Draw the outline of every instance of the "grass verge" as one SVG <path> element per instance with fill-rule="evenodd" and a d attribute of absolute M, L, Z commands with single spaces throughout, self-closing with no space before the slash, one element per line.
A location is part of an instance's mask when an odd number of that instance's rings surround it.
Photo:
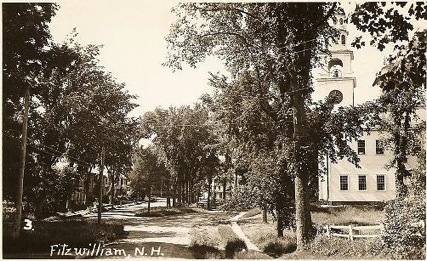
<path fill-rule="evenodd" d="M 50 245 L 61 244 L 66 244 L 72 247 L 87 247 L 91 244 L 102 242 L 110 242 L 123 237 L 126 235 L 123 224 L 116 222 L 110 222 L 99 224 L 95 221 L 76 221 L 49 222 L 45 221 L 33 221 L 34 230 L 22 230 L 20 239 L 12 239 L 11 235 L 13 224 L 3 223 L 3 251 L 4 255 L 11 253 L 19 253 L 26 254 L 33 253 L 50 252 Z"/>
<path fill-rule="evenodd" d="M 197 211 L 191 208 L 183 208 L 185 207 L 179 208 L 171 208 L 161 207 L 157 207 L 155 208 L 151 208 L 149 213 L 147 209 L 140 210 L 135 213 L 135 216 L 140 217 L 162 217 L 175 215 L 191 213 L 196 213 Z"/>
<path fill-rule="evenodd" d="M 326 207 L 325 208 L 313 206 L 312 209 L 312 219 L 314 224 L 321 225 L 347 225 L 351 224 L 358 225 L 374 225 L 382 223 L 384 219 L 384 213 L 380 207 L 376 206 L 348 206 Z"/>

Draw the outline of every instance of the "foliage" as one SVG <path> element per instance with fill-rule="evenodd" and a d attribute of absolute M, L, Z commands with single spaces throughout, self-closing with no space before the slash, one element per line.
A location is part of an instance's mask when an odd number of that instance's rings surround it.
<path fill-rule="evenodd" d="M 134 159 L 134 166 L 130 174 L 130 185 L 133 191 L 134 195 L 140 198 L 144 198 L 146 196 L 151 197 L 150 193 L 154 186 L 160 187 L 162 179 L 169 179 L 169 174 L 164 165 L 158 158 L 154 151 L 153 147 L 149 147 L 147 148 L 140 148 L 135 150 Z"/>
<path fill-rule="evenodd" d="M 427 6 L 422 2 L 365 2 L 356 6 L 356 10 L 350 16 L 351 21 L 360 31 L 369 33 L 372 37 L 369 45 L 376 46 L 379 50 L 383 50 L 387 44 L 392 43 L 395 48 L 402 48 L 404 42 L 410 40 L 410 32 L 414 29 L 413 20 L 427 20 Z M 365 42 L 360 35 L 351 45 L 358 48 L 365 46 Z"/>
<path fill-rule="evenodd" d="M 237 252 L 239 252 L 243 250 L 247 250 L 247 248 L 246 243 L 235 234 L 230 225 L 219 225 L 217 229 L 222 238 L 222 242 L 225 247 L 225 258 L 233 258 Z"/>
<path fill-rule="evenodd" d="M 125 235 L 123 224 L 117 223 L 110 223 L 98 224 L 94 222 L 82 221 L 47 222 L 44 221 L 34 221 L 34 231 L 23 231 L 22 237 L 17 240 L 12 240 L 10 237 L 10 232 L 8 226 L 3 232 L 4 254 L 13 253 L 19 253 L 24 255 L 27 253 L 34 253 L 45 252 L 49 250 L 51 245 L 60 243 L 75 247 L 88 247 L 89 243 L 93 244 L 97 242 L 107 242 L 115 240 Z"/>
<path fill-rule="evenodd" d="M 7 108 L 4 112 L 5 124 L 4 133 L 7 138 L 4 149 L 10 150 L 11 159 L 5 158 L 3 175 L 6 188 L 12 188 L 12 190 L 4 189 L 5 198 L 12 199 L 16 181 L 16 171 L 19 167 L 16 159 L 20 159 L 19 136 L 21 131 L 19 114 L 22 106 L 18 98 L 23 96 L 17 89 L 13 92 L 13 85 L 24 87 L 30 84 L 32 97 L 30 109 L 24 190 L 24 197 L 31 209 L 42 215 L 55 210 L 62 210 L 65 206 L 65 202 L 74 190 L 75 181 L 89 174 L 91 170 L 99 165 L 101 147 L 106 146 L 106 165 L 110 172 L 124 174 L 131 164 L 129 155 L 136 141 L 135 134 L 138 121 L 126 116 L 136 105 L 130 101 L 136 97 L 124 91 L 124 84 L 119 83 L 98 64 L 99 46 L 89 45 L 84 47 L 74 41 L 74 36 L 60 45 L 48 41 L 49 35 L 47 25 L 39 18 L 31 19 L 27 16 L 15 14 L 26 19 L 23 26 L 17 18 L 13 26 L 6 26 L 8 29 L 4 36 L 11 50 L 6 52 L 15 55 L 16 61 L 5 60 L 9 69 L 4 71 L 5 75 L 4 89 L 7 94 L 4 98 L 4 104 Z M 42 12 L 44 18 L 50 19 L 50 12 L 54 12 L 58 6 L 49 4 L 30 4 L 26 5 L 16 4 L 7 5 L 3 12 L 8 17 L 21 9 L 35 16 Z M 29 49 L 12 49 L 21 46 L 21 40 L 28 44 L 33 42 L 39 50 L 29 62 L 21 61 L 18 57 L 24 58 L 31 54 Z M 15 23 L 23 28 L 34 26 L 28 31 L 29 37 L 33 36 L 34 40 L 17 37 L 24 29 L 14 35 Z M 59 160 L 68 165 L 73 171 L 53 169 Z M 34 35 L 38 29 L 44 32 L 43 46 L 38 42 L 39 36 Z M 32 68 L 31 72 L 16 72 L 15 66 L 23 70 L 27 67 Z M 16 77 L 28 80 L 24 83 L 17 85 Z M 54 194 L 61 190 L 61 194 Z M 77 177 L 76 172 L 82 176 Z M 9 45 L 9 40 L 14 43 Z M 16 65 L 11 63 L 21 63 Z"/>
<path fill-rule="evenodd" d="M 43 66 L 46 62 L 46 50 L 51 37 L 48 26 L 58 7 L 56 4 L 48 3 L 2 3 L 3 33 L 3 81 L 2 85 L 3 139 L 3 150 L 9 153 L 3 153 L 3 162 L 2 166 L 3 180 L 3 198 L 12 199 L 19 188 L 17 186 L 17 172 L 20 168 L 21 148 L 20 138 L 23 123 L 21 114 L 24 105 L 22 97 L 24 97 L 25 90 L 31 86 L 31 93 L 36 93 L 40 91 L 39 86 L 33 86 L 33 79 L 43 68 Z"/>
<path fill-rule="evenodd" d="M 233 239 L 229 241 L 227 241 L 225 248 L 225 257 L 229 259 L 233 258 L 236 254 L 237 253 L 242 251 L 243 250 L 247 250 L 247 247 L 244 241 L 240 239 Z"/>
<path fill-rule="evenodd" d="M 27 213 L 34 213 L 36 218 L 43 218 L 53 214 L 58 211 L 65 212 L 67 211 L 66 206 L 66 202 L 70 197 L 71 194 L 74 190 L 75 185 L 78 180 L 78 175 L 75 169 L 69 167 L 65 167 L 61 169 L 55 169 L 40 171 L 40 175 L 29 176 L 26 183 L 34 185 L 32 187 L 26 186 L 24 192 L 27 210 L 26 208 Z"/>
<path fill-rule="evenodd" d="M 263 248 L 263 252 L 275 258 L 279 257 L 286 253 L 290 253 L 295 251 L 296 249 L 296 238 L 294 237 L 291 238 L 287 237 L 284 239 L 278 239 L 275 241 L 270 242 Z"/>
<path fill-rule="evenodd" d="M 388 205 L 385 212 L 384 232 L 382 236 L 384 243 L 387 248 L 389 253 L 393 258 L 402 259 L 425 259 L 425 228 L 415 227 L 411 225 L 419 221 L 418 216 L 423 215 L 425 221 L 425 205 L 421 208 L 411 209 L 411 203 L 406 201 L 396 200 Z"/>
<path fill-rule="evenodd" d="M 224 202 L 224 204 L 220 205 L 219 208 L 220 210 L 229 211 L 242 211 L 257 207 L 256 203 L 257 199 L 253 197 L 253 193 L 250 193 L 250 188 L 247 186 L 243 185 L 239 185 L 239 187 L 234 190 L 232 195 L 231 198 Z"/>
<path fill-rule="evenodd" d="M 143 138 L 151 138 L 157 155 L 171 175 L 169 185 L 174 192 L 174 196 L 177 196 L 179 203 L 190 203 L 194 202 L 194 198 L 198 196 L 205 183 L 206 178 L 211 180 L 219 166 L 219 161 L 215 146 L 217 142 L 215 134 L 211 131 L 211 127 L 208 120 L 208 114 L 207 110 L 197 103 L 193 108 L 189 106 L 182 106 L 178 108 L 170 107 L 169 110 L 158 108 L 154 111 L 145 113 L 142 120 L 142 129 L 141 133 Z"/>
<path fill-rule="evenodd" d="M 292 208 L 294 204 L 300 233 L 298 237 L 301 245 L 308 240 L 311 223 L 308 207 L 309 197 L 314 195 L 308 189 L 316 187 L 318 155 L 326 151 L 329 154 L 349 157 L 350 161 L 357 163 L 357 156 L 342 140 L 343 130 L 348 131 L 347 136 L 351 138 L 359 130 L 350 121 L 361 116 L 353 110 L 347 111 L 354 114 L 348 116 L 342 110 L 336 118 L 341 120 L 328 122 L 333 107 L 330 101 L 319 105 L 312 110 L 308 108 L 312 89 L 311 70 L 319 61 L 319 57 L 327 52 L 329 38 L 335 36 L 336 32 L 327 22 L 338 9 L 337 4 L 323 3 L 223 3 L 218 4 L 204 3 L 180 4 L 174 11 L 178 14 L 178 20 L 173 26 L 167 39 L 169 47 L 169 55 L 166 64 L 174 69 L 182 69 L 182 63 L 186 63 L 193 67 L 210 55 L 218 56 L 224 63 L 232 78 L 212 74 L 211 83 L 218 91 L 211 97 L 207 96 L 203 99 L 212 111 L 215 121 L 221 122 L 219 132 L 225 137 L 222 143 L 224 154 L 231 159 L 235 169 L 245 169 L 243 176 L 257 205 L 262 208 L 267 208 L 281 220 L 292 221 Z M 278 228 L 278 234 L 282 233 L 281 224 Z M 335 122 L 341 123 L 334 129 Z M 339 150 L 334 149 L 337 142 Z"/>
<path fill-rule="evenodd" d="M 387 252 L 394 258 L 401 259 L 425 259 L 426 236 L 425 231 L 426 212 L 425 167 L 425 150 L 423 150 L 419 161 L 420 163 L 418 167 L 414 172 L 409 181 L 408 189 L 409 191 L 407 197 L 403 199 L 398 198 L 394 201 L 389 203 L 386 207 L 385 214 L 384 231 L 382 238 L 385 244 Z M 424 222 L 424 228 L 422 225 Z"/>
<path fill-rule="evenodd" d="M 2 218 L 3 222 L 10 222 L 14 220 L 16 216 L 16 209 L 11 202 L 3 201 L 2 206 Z"/>
<path fill-rule="evenodd" d="M 375 82 L 384 92 L 376 102 L 376 110 L 380 113 L 387 114 L 387 118 L 374 121 L 374 124 L 379 125 L 381 129 L 388 132 L 391 136 L 384 141 L 392 149 L 394 156 L 389 165 L 396 168 L 397 192 L 397 197 L 405 197 L 407 193 L 407 187 L 402 180 L 411 174 L 405 165 L 410 155 L 416 156 L 420 154 L 425 138 L 425 120 L 421 118 L 418 113 L 420 109 L 425 109 L 425 92 L 426 86 L 425 82 L 426 72 L 426 58 L 425 54 L 427 29 L 426 31 L 417 33 L 409 44 L 407 50 L 399 51 L 399 55 L 395 58 L 391 58 L 388 65 L 384 68 L 377 78 Z"/>

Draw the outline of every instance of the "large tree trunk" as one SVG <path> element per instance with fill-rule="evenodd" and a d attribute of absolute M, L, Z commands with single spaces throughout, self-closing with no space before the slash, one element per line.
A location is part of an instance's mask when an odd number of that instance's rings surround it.
<path fill-rule="evenodd" d="M 113 207 L 114 205 L 114 198 L 115 194 L 114 196 L 115 190 L 115 173 L 116 172 L 112 171 L 111 179 L 112 179 L 110 191 L 110 203 Z"/>
<path fill-rule="evenodd" d="M 24 177 L 26 161 L 27 134 L 28 116 L 29 112 L 30 94 L 30 88 L 29 85 L 26 89 L 25 98 L 24 110 L 23 121 L 22 142 L 21 151 L 21 167 L 18 178 L 18 188 L 16 201 L 16 205 L 17 215 L 16 214 L 15 224 L 12 237 L 15 239 L 20 237 L 21 221 L 22 216 L 23 200 L 23 191 Z"/>
<path fill-rule="evenodd" d="M 152 189 L 150 184 L 148 194 L 148 213 L 150 213 L 151 207 L 151 197 Z"/>
<path fill-rule="evenodd" d="M 306 190 L 308 181 L 307 175 L 309 174 L 305 168 L 306 164 L 303 164 L 306 160 L 304 156 L 305 151 L 308 147 L 305 141 L 305 125 L 306 121 L 304 93 L 302 90 L 298 90 L 298 86 L 293 83 L 292 88 L 293 93 L 292 100 L 293 119 L 294 131 L 293 135 L 294 143 L 295 167 L 295 214 L 297 229 L 296 233 L 297 235 L 297 250 L 303 250 L 307 248 L 310 240 L 311 222 L 311 218 L 308 201 L 308 194 Z"/>
<path fill-rule="evenodd" d="M 207 205 L 207 209 L 210 210 L 211 208 L 211 199 L 212 195 L 211 197 L 212 191 L 211 192 L 212 182 L 212 177 L 208 177 L 208 192 Z"/>
<path fill-rule="evenodd" d="M 176 185 L 177 187 L 176 179 L 173 185 L 173 191 L 172 206 L 175 207 L 176 207 L 176 202 L 177 192 Z"/>
<path fill-rule="evenodd" d="M 277 234 L 279 238 L 283 238 L 284 236 L 284 223 L 283 216 L 281 212 L 282 210 L 277 209 L 277 225 L 276 230 L 277 228 Z"/>
<path fill-rule="evenodd" d="M 171 208 L 171 204 L 170 189 L 170 181 L 167 181 L 166 186 L 167 186 L 167 190 L 166 194 L 167 192 L 166 198 L 167 196 L 166 202 L 166 206 L 167 208 Z"/>
<path fill-rule="evenodd" d="M 265 205 L 262 210 L 263 214 L 262 212 L 263 216 L 262 214 L 263 223 L 268 223 L 267 214 L 267 206 Z"/>
<path fill-rule="evenodd" d="M 228 179 L 224 178 L 223 183 L 223 192 L 222 199 L 225 200 L 226 198 L 226 192 L 227 180 Z"/>
<path fill-rule="evenodd" d="M 98 209 L 98 224 L 101 224 L 102 206 L 103 205 L 102 203 L 103 191 L 102 191 L 104 183 L 103 180 L 104 161 L 105 159 L 105 148 L 106 147 L 102 146 L 101 157 L 101 163 L 98 183 L 99 187 L 99 191 Z"/>

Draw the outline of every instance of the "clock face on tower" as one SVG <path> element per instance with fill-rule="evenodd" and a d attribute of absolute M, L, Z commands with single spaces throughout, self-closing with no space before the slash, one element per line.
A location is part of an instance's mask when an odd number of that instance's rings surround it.
<path fill-rule="evenodd" d="M 329 93 L 328 97 L 332 100 L 334 104 L 339 104 L 343 99 L 343 95 L 341 91 L 337 90 L 333 90 Z"/>

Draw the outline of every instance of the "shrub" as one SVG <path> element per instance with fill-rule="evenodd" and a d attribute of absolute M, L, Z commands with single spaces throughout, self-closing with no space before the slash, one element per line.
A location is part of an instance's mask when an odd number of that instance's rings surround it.
<path fill-rule="evenodd" d="M 425 259 L 425 230 L 418 227 L 412 226 L 412 224 L 421 219 L 425 218 L 425 206 L 421 207 L 413 202 L 412 202 L 410 198 L 404 200 L 399 199 L 392 202 L 386 207 L 385 212 L 386 218 L 384 224 L 384 231 L 382 235 L 382 238 L 389 254 L 392 258 L 401 259 Z"/>
<path fill-rule="evenodd" d="M 233 258 L 236 252 L 242 251 L 243 249 L 247 250 L 247 248 L 246 243 L 237 236 L 233 231 L 230 225 L 219 225 L 218 228 L 218 233 L 222 236 L 222 240 L 225 244 L 225 252 L 226 258 Z"/>
<path fill-rule="evenodd" d="M 225 247 L 225 257 L 228 258 L 233 258 L 237 252 L 239 252 L 243 250 L 247 250 L 247 248 L 246 244 L 243 240 L 239 239 L 233 239 L 229 241 L 228 241 Z"/>
<path fill-rule="evenodd" d="M 296 238 L 294 237 L 287 237 L 283 239 L 276 239 L 275 241 L 271 241 L 263 248 L 263 252 L 272 257 L 276 258 L 282 256 L 283 254 L 290 253 L 295 251 L 297 247 L 296 242 Z"/>
<path fill-rule="evenodd" d="M 3 214 L 3 221 L 14 221 L 16 216 L 16 209 L 13 205 L 13 203 L 8 203 L 10 202 L 3 201 L 2 216 Z"/>

